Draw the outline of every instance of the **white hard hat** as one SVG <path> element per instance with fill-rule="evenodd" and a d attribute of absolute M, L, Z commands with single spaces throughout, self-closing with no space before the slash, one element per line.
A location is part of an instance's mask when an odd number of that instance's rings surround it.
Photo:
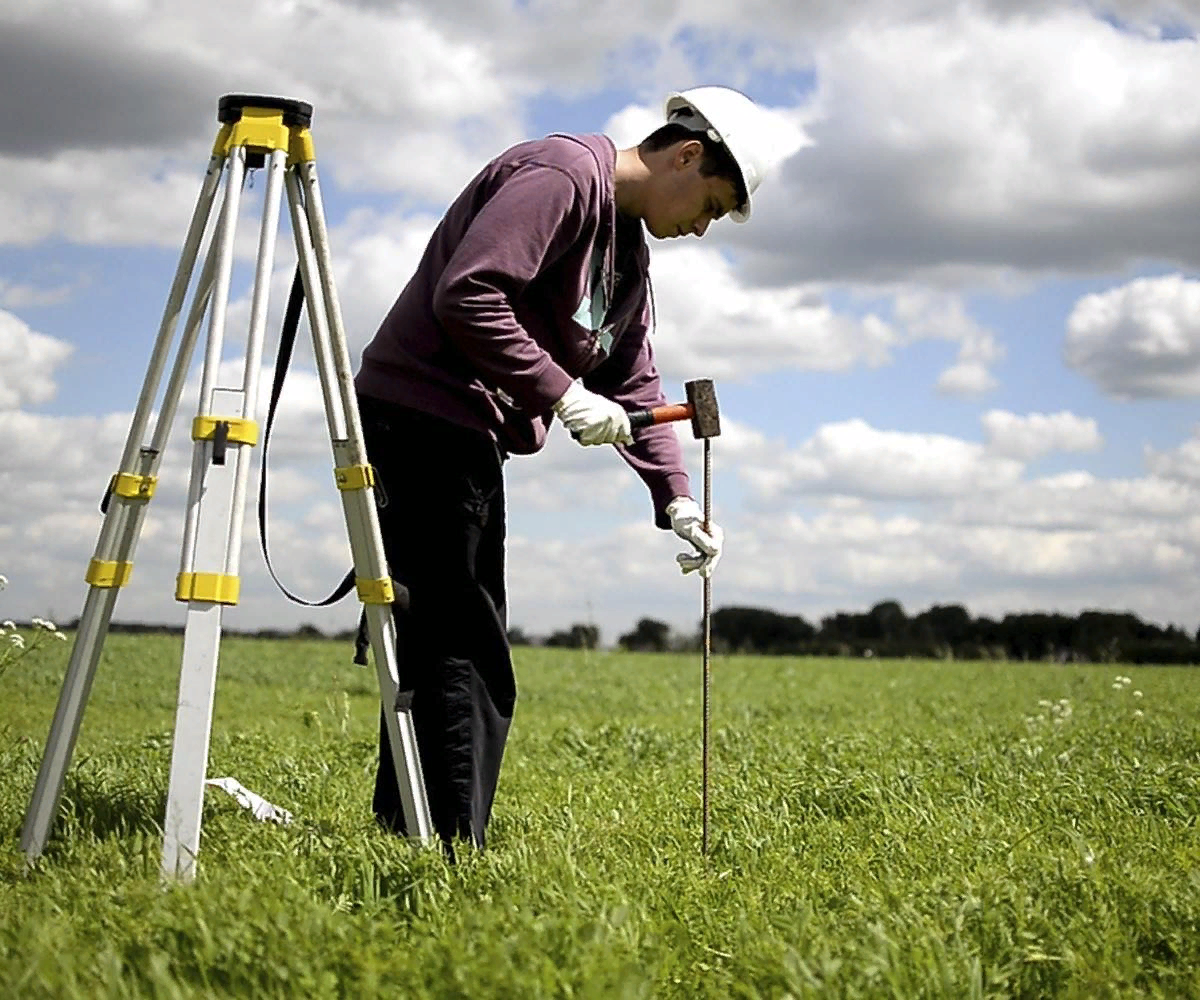
<path fill-rule="evenodd" d="M 711 139 L 726 146 L 741 172 L 747 196 L 744 204 L 729 214 L 738 223 L 748 221 L 751 213 L 751 198 L 774 160 L 773 151 L 776 145 L 768 116 L 746 96 L 738 91 L 720 86 L 704 86 L 670 94 L 665 101 L 665 114 L 668 122 L 680 124 L 692 130 L 706 133 Z"/>

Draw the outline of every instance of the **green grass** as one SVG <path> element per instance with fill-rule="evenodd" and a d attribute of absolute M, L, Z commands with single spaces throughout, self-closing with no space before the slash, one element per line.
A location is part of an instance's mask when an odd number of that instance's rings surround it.
<path fill-rule="evenodd" d="M 348 664 L 349 649 L 328 642 L 225 640 L 209 773 L 231 775 L 296 815 L 289 828 L 256 823 L 220 791 L 207 794 L 199 879 L 189 887 L 163 888 L 157 875 L 181 640 L 113 635 L 107 642 L 52 841 L 33 872 L 26 874 L 18 838 L 66 662 L 65 643 L 38 650 L 0 679 L 0 995 L 19 997 L 209 997 L 402 996 L 407 998 L 1200 997 L 1200 669 L 715 657 L 711 850 L 701 857 L 699 657 L 518 649 L 518 710 L 485 853 L 466 852 L 456 867 L 376 830 L 369 813 L 377 710 L 373 673 Z M 1113 690 L 1117 673 L 1133 682 Z"/>

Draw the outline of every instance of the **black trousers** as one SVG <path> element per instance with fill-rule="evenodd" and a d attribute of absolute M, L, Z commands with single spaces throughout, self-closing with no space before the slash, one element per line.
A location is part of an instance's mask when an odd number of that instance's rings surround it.
<path fill-rule="evenodd" d="M 382 537 L 391 575 L 408 589 L 408 607 L 395 606 L 400 689 L 413 691 L 412 715 L 434 828 L 448 849 L 457 837 L 483 847 L 516 695 L 506 623 L 504 554 L 505 520 L 502 456 L 489 436 L 417 411 L 368 397 L 359 399 L 369 460 L 375 468 Z M 372 806 L 379 823 L 397 833 L 407 833 L 387 732 L 381 716 L 380 757 Z"/>

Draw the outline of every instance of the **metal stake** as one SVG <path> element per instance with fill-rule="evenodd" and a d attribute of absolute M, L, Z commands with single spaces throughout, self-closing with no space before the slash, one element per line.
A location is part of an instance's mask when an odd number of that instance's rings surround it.
<path fill-rule="evenodd" d="M 707 855 L 709 843 L 709 771 L 710 715 L 711 651 L 711 575 L 703 576 L 702 585 L 703 602 L 702 647 L 702 711 L 703 715 L 702 734 L 702 854 Z M 704 480 L 703 484 L 704 500 L 704 531 L 711 532 L 711 486 L 712 474 L 711 439 L 706 437 L 703 441 Z"/>

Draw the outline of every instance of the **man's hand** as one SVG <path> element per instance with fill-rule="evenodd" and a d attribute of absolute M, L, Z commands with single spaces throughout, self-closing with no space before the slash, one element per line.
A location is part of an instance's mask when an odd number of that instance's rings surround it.
<path fill-rule="evenodd" d="M 676 558 L 684 574 L 697 570 L 706 578 L 710 576 L 721 555 L 723 544 L 723 531 L 718 525 L 710 522 L 709 531 L 705 531 L 703 514 L 697 502 L 690 497 L 675 497 L 665 509 L 670 520 L 672 528 L 678 536 L 689 542 L 695 549 L 695 553 L 679 553 Z"/>
<path fill-rule="evenodd" d="M 565 394 L 552 406 L 555 413 L 582 445 L 590 445 L 622 443 L 627 445 L 633 442 L 629 418 L 625 410 L 618 404 L 585 388 L 577 382 L 573 382 Z"/>

